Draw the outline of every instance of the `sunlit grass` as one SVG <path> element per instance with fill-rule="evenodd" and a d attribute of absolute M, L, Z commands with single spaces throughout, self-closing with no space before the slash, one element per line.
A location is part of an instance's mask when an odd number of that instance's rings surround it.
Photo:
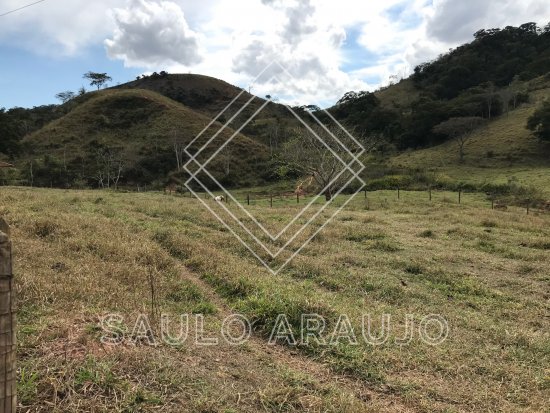
<path fill-rule="evenodd" d="M 41 406 L 47 401 L 62 412 L 80 406 L 88 409 L 151 410 L 167 405 L 169 411 L 279 411 L 274 406 L 288 405 L 289 411 L 365 411 L 366 407 L 352 398 L 345 402 L 338 397 L 338 383 L 332 391 L 288 376 L 287 368 L 274 368 L 246 355 L 245 349 L 125 347 L 108 351 L 102 349 L 96 327 L 99 316 L 114 310 L 130 317 L 142 312 L 202 312 L 217 325 L 220 309 L 217 300 L 252 319 L 258 336 L 267 336 L 278 314 L 286 313 L 292 326 L 298 327 L 301 313 L 317 313 L 325 316 L 330 331 L 340 314 L 348 314 L 359 336 L 361 315 L 369 312 L 376 321 L 384 312 L 392 315 L 391 341 L 382 346 L 298 347 L 299 353 L 329 367 L 336 374 L 349 375 L 376 394 L 373 411 L 383 411 L 382 401 L 390 396 L 408 410 L 431 411 L 542 411 L 548 386 L 549 343 L 547 314 L 550 222 L 548 214 L 511 208 L 505 212 L 492 210 L 484 194 L 464 193 L 459 204 L 457 192 L 433 192 L 431 202 L 425 192 L 391 191 L 360 193 L 280 274 L 273 276 L 194 198 L 151 193 L 129 194 L 93 191 L 0 188 L 0 212 L 13 226 L 19 304 L 20 386 L 26 406 Z M 444 344 L 431 348 L 416 338 L 406 346 L 395 345 L 393 339 L 404 336 L 406 314 L 414 314 L 416 321 L 431 313 L 440 314 L 450 323 L 450 336 Z M 270 208 L 269 200 L 253 198 L 249 210 L 264 221 L 289 219 L 303 206 L 290 197 Z M 227 383 L 253 395 L 242 406 L 227 388 Z M 212 290 L 204 292 L 191 278 L 182 277 L 183 265 Z M 317 401 L 319 408 L 304 408 L 304 397 Z M 195 366 L 181 360 L 210 360 Z M 336 199 L 333 209 L 348 199 L 343 196 Z M 293 371 L 291 377 L 303 377 L 303 372 Z M 244 191 L 235 193 L 242 202 Z M 154 282 L 154 301 L 151 290 L 151 278 Z"/>

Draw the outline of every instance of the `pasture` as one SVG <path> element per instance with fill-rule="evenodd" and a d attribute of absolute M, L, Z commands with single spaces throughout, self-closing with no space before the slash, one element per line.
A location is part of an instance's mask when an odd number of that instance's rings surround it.
<path fill-rule="evenodd" d="M 464 194 L 460 206 L 454 193 L 434 193 L 431 202 L 426 193 L 401 191 L 399 201 L 394 190 L 359 195 L 278 275 L 272 276 L 196 199 L 155 193 L 120 193 L 104 191 L 74 191 L 0 187 L 0 215 L 12 224 L 18 303 L 18 395 L 23 411 L 212 412 L 542 412 L 548 405 L 550 374 L 549 300 L 550 296 L 550 214 L 533 211 L 527 216 L 525 209 L 492 210 L 482 194 Z M 192 342 L 179 346 L 155 345 L 129 339 L 116 346 L 102 345 L 100 319 L 109 312 L 123 315 L 120 330 L 130 333 L 137 314 L 149 314 L 153 331 L 159 329 L 159 314 L 204 314 L 204 332 L 215 337 L 225 316 L 234 311 L 252 319 L 255 334 L 245 345 L 196 346 Z M 299 328 L 300 313 L 322 314 L 331 328 L 342 313 L 347 315 L 358 332 L 362 314 L 369 313 L 376 322 L 384 314 L 391 314 L 391 339 L 382 345 L 353 344 L 295 346 L 268 345 L 267 339 L 278 314 L 287 314 L 292 328 Z M 404 346 L 394 342 L 405 335 L 407 314 L 413 314 L 415 322 L 427 314 L 439 314 L 449 322 L 449 337 L 440 345 L 430 346 L 415 337 Z M 265 222 L 290 218 L 300 206 L 293 199 L 255 201 L 248 208 Z"/>

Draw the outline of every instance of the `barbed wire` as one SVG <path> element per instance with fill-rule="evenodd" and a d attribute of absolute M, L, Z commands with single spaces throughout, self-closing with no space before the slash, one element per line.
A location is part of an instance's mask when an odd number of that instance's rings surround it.
<path fill-rule="evenodd" d="M 23 6 L 13 10 L 0 14 L 0 17 L 6 16 L 7 15 L 21 10 L 46 1 L 47 0 L 40 0 Z"/>

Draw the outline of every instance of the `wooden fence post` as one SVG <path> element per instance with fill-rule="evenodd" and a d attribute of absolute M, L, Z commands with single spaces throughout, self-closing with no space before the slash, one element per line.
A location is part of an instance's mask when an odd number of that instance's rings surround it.
<path fill-rule="evenodd" d="M 247 194 L 247 205 L 250 205 L 250 194 Z"/>
<path fill-rule="evenodd" d="M 273 196 L 274 195 L 270 194 L 270 206 L 272 209 L 273 205 Z"/>
<path fill-rule="evenodd" d="M 16 332 L 12 265 L 11 244 L 9 232 L 9 225 L 0 217 L 0 413 L 16 413 L 16 343 L 15 330 Z"/>
<path fill-rule="evenodd" d="M 430 186 L 429 191 L 429 200 L 432 201 L 432 190 Z"/>
<path fill-rule="evenodd" d="M 299 193 L 296 193 L 296 198 L 298 204 L 299 202 Z"/>
<path fill-rule="evenodd" d="M 397 198 L 399 201 L 400 197 L 400 189 L 398 186 L 397 191 Z"/>
<path fill-rule="evenodd" d="M 459 190 L 458 195 L 458 203 L 461 204 L 461 196 L 462 192 L 463 191 Z"/>

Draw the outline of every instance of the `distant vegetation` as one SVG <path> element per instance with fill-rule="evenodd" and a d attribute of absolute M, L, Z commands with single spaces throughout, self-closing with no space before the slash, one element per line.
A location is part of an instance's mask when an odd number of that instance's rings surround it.
<path fill-rule="evenodd" d="M 392 105 L 383 106 L 380 95 L 385 93 L 349 92 L 330 111 L 363 133 L 382 132 L 390 143 L 401 149 L 425 147 L 441 143 L 448 137 L 434 130 L 435 126 L 453 117 L 479 117 L 491 119 L 515 109 L 529 98 L 525 86 L 525 82 L 550 72 L 550 24 L 542 29 L 532 22 L 520 26 L 478 31 L 473 42 L 459 47 L 433 61 L 417 66 L 411 78 L 414 88 L 393 101 Z"/>
<path fill-rule="evenodd" d="M 187 159 L 184 149 L 214 117 L 218 116 L 209 133 L 234 118 L 227 126 L 227 135 L 243 127 L 235 143 L 219 154 L 209 167 L 218 181 L 229 187 L 270 184 L 277 180 L 298 178 L 304 171 L 282 156 L 286 144 L 297 139 L 299 123 L 286 107 L 270 96 L 255 99 L 240 113 L 236 112 L 253 97 L 248 91 L 211 77 L 192 74 L 171 74 L 161 71 L 109 89 L 89 92 L 85 90 L 59 92 L 56 96 L 62 104 L 23 109 L 0 110 L 0 159 L 12 161 L 18 168 L 0 175 L 0 183 L 65 187 L 162 187 L 167 184 L 180 185 L 188 178 L 182 167 Z M 371 164 L 366 173 L 370 186 L 381 188 L 396 187 L 396 176 L 413 186 L 414 176 L 432 176 L 428 172 L 443 162 L 449 167 L 457 162 L 467 168 L 475 159 L 476 165 L 491 169 L 521 165 L 548 167 L 546 142 L 550 136 L 549 103 L 543 103 L 543 96 L 550 88 L 550 25 L 542 29 L 532 22 L 520 26 L 478 31 L 473 41 L 416 68 L 411 77 L 374 92 L 348 92 L 328 111 L 360 139 L 379 142 L 375 152 L 364 159 Z M 454 177 L 442 181 L 416 182 L 421 185 L 431 184 L 453 188 L 471 175 L 460 177 L 464 170 L 442 171 Z M 92 87 L 100 89 L 112 79 L 107 73 L 89 72 L 84 75 Z M 323 112 L 313 104 L 292 108 L 309 120 L 309 112 L 326 120 Z M 265 106 L 251 122 L 246 122 L 263 104 Z M 234 98 L 236 102 L 222 114 L 217 116 Z M 486 182 L 472 186 L 479 190 Z"/>

